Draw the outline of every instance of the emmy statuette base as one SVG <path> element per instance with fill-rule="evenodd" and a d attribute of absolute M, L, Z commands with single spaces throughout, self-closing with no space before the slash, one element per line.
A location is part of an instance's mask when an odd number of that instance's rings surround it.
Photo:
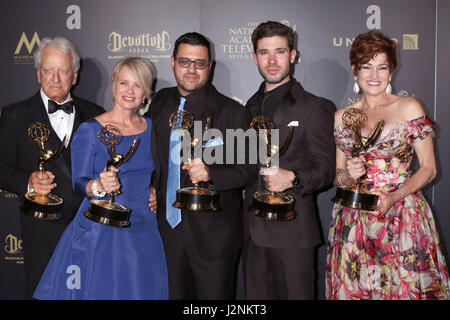
<path fill-rule="evenodd" d="M 129 217 L 129 209 L 117 203 L 106 200 L 98 200 L 94 199 L 90 201 L 90 205 L 88 209 L 84 214 L 85 217 L 95 222 L 103 224 L 110 226 L 122 228 L 126 228 L 130 226 Z"/>
<path fill-rule="evenodd" d="M 253 196 L 252 206 L 251 209 L 254 214 L 259 217 L 272 221 L 288 221 L 294 219 L 296 215 L 295 212 L 295 200 L 292 196 L 281 193 L 275 193 L 267 191 L 257 191 Z"/>
<path fill-rule="evenodd" d="M 356 191 L 357 190 L 337 188 L 335 197 L 331 200 L 334 202 L 350 208 L 355 209 L 370 211 L 375 211 L 377 208 L 378 196 L 374 194 Z"/>
<path fill-rule="evenodd" d="M 63 200 L 59 197 L 55 195 L 51 194 L 42 195 L 35 192 L 30 192 L 25 194 L 24 201 L 21 207 L 21 211 L 25 214 L 41 220 L 50 221 L 58 220 L 63 217 L 62 210 L 63 204 Z"/>
<path fill-rule="evenodd" d="M 197 211 L 206 211 L 213 212 L 221 210 L 219 199 L 219 193 L 207 189 L 196 187 L 186 187 L 188 188 L 183 188 L 176 191 L 176 200 L 173 204 L 173 207 L 184 210 Z"/>

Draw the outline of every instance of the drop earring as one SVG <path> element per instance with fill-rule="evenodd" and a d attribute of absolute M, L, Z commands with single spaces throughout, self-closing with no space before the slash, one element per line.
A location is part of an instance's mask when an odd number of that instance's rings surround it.
<path fill-rule="evenodd" d="M 353 91 L 355 94 L 358 94 L 360 90 L 360 88 L 357 82 L 357 78 L 358 77 L 354 76 L 354 80 Z"/>
<path fill-rule="evenodd" d="M 391 81 L 391 76 L 389 79 L 389 82 L 385 90 L 385 91 L 387 95 L 391 94 L 392 90 Z"/>

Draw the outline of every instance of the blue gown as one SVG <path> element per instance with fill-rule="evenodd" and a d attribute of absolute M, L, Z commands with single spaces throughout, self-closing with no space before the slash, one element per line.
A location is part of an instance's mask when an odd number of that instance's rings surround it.
<path fill-rule="evenodd" d="M 36 299 L 168 299 L 168 277 L 164 251 L 157 224 L 156 214 L 148 209 L 150 179 L 154 168 L 150 147 L 151 120 L 146 117 L 147 129 L 139 135 L 123 136 L 115 151 L 123 154 L 127 152 L 136 136 L 140 138 L 139 144 L 132 157 L 119 167 L 118 177 L 121 184 L 121 194 L 115 197 L 115 202 L 130 208 L 130 228 L 121 228 L 100 224 L 86 218 L 83 214 L 88 208 L 90 199 L 85 197 L 74 219 L 65 230 L 34 294 Z M 102 126 L 97 120 L 91 119 L 81 125 L 75 134 L 71 145 L 72 163 L 72 178 L 74 189 L 84 195 L 86 185 L 92 178 L 97 177 L 105 167 L 109 157 L 106 146 L 97 140 L 97 132 Z"/>

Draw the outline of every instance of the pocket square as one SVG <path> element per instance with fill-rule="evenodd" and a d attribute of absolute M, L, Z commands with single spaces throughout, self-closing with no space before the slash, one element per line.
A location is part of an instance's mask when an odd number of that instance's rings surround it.
<path fill-rule="evenodd" d="M 209 140 L 205 143 L 204 143 L 203 147 L 214 147 L 225 144 L 220 136 L 217 137 L 213 138 Z"/>
<path fill-rule="evenodd" d="M 299 126 L 299 122 L 297 121 L 292 121 L 286 126 L 290 127 L 293 126 L 294 127 L 298 127 Z"/>

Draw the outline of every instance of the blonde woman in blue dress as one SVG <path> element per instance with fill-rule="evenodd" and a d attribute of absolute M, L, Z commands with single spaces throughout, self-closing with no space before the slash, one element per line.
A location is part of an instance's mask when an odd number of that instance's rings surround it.
<path fill-rule="evenodd" d="M 135 57 L 127 57 L 118 62 L 112 74 L 112 92 L 114 104 L 111 110 L 82 124 L 76 133 L 71 146 L 72 152 L 72 176 L 74 189 L 85 196 L 76 216 L 61 238 L 35 292 L 34 297 L 38 299 L 168 299 L 168 281 L 165 255 L 156 220 L 156 214 L 149 207 L 151 175 L 154 167 L 150 146 L 151 126 L 151 119 L 140 116 L 137 110 L 150 95 L 154 74 L 154 68 L 148 60 Z M 82 215 L 88 208 L 90 199 L 106 199 L 107 194 L 120 188 L 121 192 L 114 200 L 130 209 L 130 228 L 119 228 L 95 222 Z M 106 171 L 105 166 L 109 157 L 106 146 L 97 139 L 97 131 L 108 123 L 116 127 L 122 132 L 122 138 L 116 148 L 116 152 L 126 154 L 136 136 L 140 139 L 138 146 L 130 159 L 119 167 Z"/>

